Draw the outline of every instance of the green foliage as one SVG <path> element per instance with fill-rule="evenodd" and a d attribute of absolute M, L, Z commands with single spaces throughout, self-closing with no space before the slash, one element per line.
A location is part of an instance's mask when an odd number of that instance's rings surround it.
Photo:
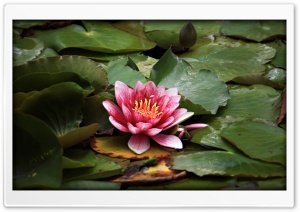
<path fill-rule="evenodd" d="M 286 189 L 286 126 L 285 120 L 278 125 L 278 116 L 284 117 L 285 112 L 282 91 L 286 86 L 286 40 L 285 21 L 246 21 L 212 21 L 204 20 L 156 21 L 152 20 L 142 21 L 76 21 L 67 26 L 56 25 L 55 29 L 44 28 L 50 22 L 46 20 L 36 21 L 13 21 L 13 40 L 14 53 L 13 70 L 13 189 L 97 190 L 220 190 L 261 189 L 265 190 Z M 138 156 L 128 148 L 129 133 L 120 134 L 109 121 L 109 115 L 102 103 L 106 100 L 115 101 L 113 85 L 118 79 L 133 88 L 138 80 L 144 83 L 151 80 L 158 86 L 169 88 L 177 88 L 181 96 L 180 107 L 194 112 L 194 116 L 173 129 L 185 130 L 182 138 L 183 149 L 178 151 L 161 147 L 151 140 L 151 149 Z M 134 186 L 128 187 L 124 184 L 110 182 L 121 176 L 130 176 L 130 171 L 141 173 L 164 160 L 172 171 L 180 170 L 187 173 L 183 179 L 157 182 L 148 185 L 146 181 L 138 180 Z M 190 130 L 185 129 L 185 125 L 192 124 L 197 122 L 209 124 L 206 128 Z"/>

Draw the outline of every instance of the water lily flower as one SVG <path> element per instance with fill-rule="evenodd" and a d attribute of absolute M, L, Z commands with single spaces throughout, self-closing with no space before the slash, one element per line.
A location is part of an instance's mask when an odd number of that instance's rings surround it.
<path fill-rule="evenodd" d="M 163 146 L 178 149 L 182 149 L 183 147 L 181 140 L 177 136 L 173 135 L 163 134 L 164 131 L 182 122 L 190 117 L 195 113 L 189 112 L 184 108 L 178 108 L 181 96 L 178 93 L 177 88 L 171 88 L 167 89 L 162 86 L 158 87 L 151 81 L 144 84 L 138 81 L 133 89 L 128 87 L 127 85 L 120 81 L 116 81 L 115 86 L 115 96 L 118 105 L 108 100 L 104 101 L 103 104 L 109 115 L 110 122 L 119 130 L 125 132 L 130 132 L 132 135 L 128 142 L 128 147 L 137 154 L 142 154 L 150 148 L 150 138 L 159 144 Z"/>

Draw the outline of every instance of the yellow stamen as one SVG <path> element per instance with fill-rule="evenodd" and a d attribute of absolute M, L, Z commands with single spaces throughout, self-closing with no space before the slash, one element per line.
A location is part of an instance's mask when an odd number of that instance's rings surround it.
<path fill-rule="evenodd" d="M 159 117 L 162 113 L 163 112 L 158 112 L 159 106 L 157 106 L 157 103 L 153 104 L 151 108 L 151 99 L 147 100 L 146 98 L 143 103 L 142 99 L 141 101 L 140 99 L 140 105 L 137 100 L 136 102 L 135 100 L 135 107 L 131 109 L 135 111 L 145 117 L 155 118 Z"/>

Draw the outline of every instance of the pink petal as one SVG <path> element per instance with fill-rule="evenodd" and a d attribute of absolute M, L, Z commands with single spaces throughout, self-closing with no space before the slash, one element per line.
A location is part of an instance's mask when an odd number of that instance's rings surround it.
<path fill-rule="evenodd" d="M 145 86 L 145 92 L 146 90 L 145 95 L 146 98 L 150 98 L 151 95 L 155 95 L 157 92 L 157 88 L 155 84 L 153 83 L 155 82 L 150 81 L 146 83 Z"/>
<path fill-rule="evenodd" d="M 106 100 L 102 102 L 103 105 L 105 109 L 106 109 L 110 116 L 113 116 L 115 119 L 116 120 L 121 123 L 125 124 L 124 116 L 123 115 L 119 107 L 112 102 L 108 100 Z"/>
<path fill-rule="evenodd" d="M 169 147 L 177 149 L 182 149 L 183 147 L 181 140 L 176 136 L 172 135 L 158 134 L 150 137 L 157 142 L 159 144 L 166 147 Z"/>
<path fill-rule="evenodd" d="M 131 111 L 131 110 L 127 108 L 128 107 L 124 105 L 126 104 L 122 104 L 122 111 L 124 116 L 128 123 L 129 122 L 133 122 L 133 118 L 134 120 L 132 113 L 133 112 L 135 111 Z"/>
<path fill-rule="evenodd" d="M 176 118 L 175 119 L 176 121 L 171 124 L 172 125 L 170 125 L 165 128 L 164 129 L 164 130 L 168 129 L 173 126 L 181 123 L 189 118 L 195 114 L 192 112 L 185 112 L 187 113 L 180 115 L 182 116 L 177 117 L 178 119 L 176 120 Z"/>
<path fill-rule="evenodd" d="M 145 135 L 141 134 L 136 134 L 138 135 L 132 135 L 128 142 L 128 145 L 131 150 L 137 154 L 141 154 L 148 150 L 150 148 L 150 144 L 149 137 Z"/>
<path fill-rule="evenodd" d="M 163 129 L 164 128 L 173 123 L 171 122 L 174 122 L 174 118 L 175 117 L 171 116 L 167 118 L 164 122 L 157 126 L 155 126 L 155 127 Z"/>
<path fill-rule="evenodd" d="M 130 123 L 128 121 L 127 126 L 129 130 L 132 134 L 138 134 L 142 131 L 140 129 L 134 126 Z"/>
<path fill-rule="evenodd" d="M 119 106 L 122 106 L 123 103 L 127 105 L 126 103 L 129 103 L 129 101 L 132 101 L 132 94 L 133 90 L 130 88 L 124 83 L 120 81 L 116 81 L 115 84 L 115 93 L 116 99 L 117 101 Z M 131 102 L 130 102 L 131 104 L 133 103 Z"/>
<path fill-rule="evenodd" d="M 152 126 L 152 124 L 143 122 L 138 122 L 136 125 L 136 127 L 140 129 L 141 131 L 142 132 L 143 132 L 151 128 Z"/>
<path fill-rule="evenodd" d="M 118 129 L 121 131 L 125 132 L 129 132 L 129 129 L 125 126 L 117 121 L 113 116 L 109 116 L 109 119 L 112 124 Z"/>
<path fill-rule="evenodd" d="M 170 88 L 166 90 L 165 94 L 169 96 L 173 96 L 178 95 L 178 89 L 176 88 Z"/>
<path fill-rule="evenodd" d="M 178 136 L 179 139 L 181 139 L 184 133 L 184 131 L 181 131 Z"/>
<path fill-rule="evenodd" d="M 156 135 L 162 131 L 162 129 L 156 128 L 153 128 L 149 129 L 145 131 L 144 130 L 144 134 L 149 135 L 147 136 L 152 136 Z"/>
<path fill-rule="evenodd" d="M 196 129 L 203 128 L 207 127 L 209 125 L 202 123 L 196 123 L 194 124 L 187 125 L 184 127 L 188 130 Z"/>

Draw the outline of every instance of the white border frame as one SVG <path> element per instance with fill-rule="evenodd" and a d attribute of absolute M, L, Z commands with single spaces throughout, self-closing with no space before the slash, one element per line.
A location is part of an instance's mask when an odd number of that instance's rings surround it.
<path fill-rule="evenodd" d="M 4 100 L 4 168 L 4 206 L 9 207 L 201 207 L 292 207 L 294 203 L 294 100 L 294 6 L 290 4 L 180 4 L 112 4 L 104 4 L 7 4 L 4 8 Z M 20 20 L 59 19 L 75 19 L 79 20 L 90 19 L 122 20 L 127 19 L 143 20 L 148 19 L 178 19 L 235 20 L 245 19 L 252 20 L 287 20 L 287 26 L 287 76 L 287 110 L 289 115 L 287 119 L 287 189 L 283 191 L 170 191 L 16 191 L 12 190 L 12 60 L 12 20 Z"/>

